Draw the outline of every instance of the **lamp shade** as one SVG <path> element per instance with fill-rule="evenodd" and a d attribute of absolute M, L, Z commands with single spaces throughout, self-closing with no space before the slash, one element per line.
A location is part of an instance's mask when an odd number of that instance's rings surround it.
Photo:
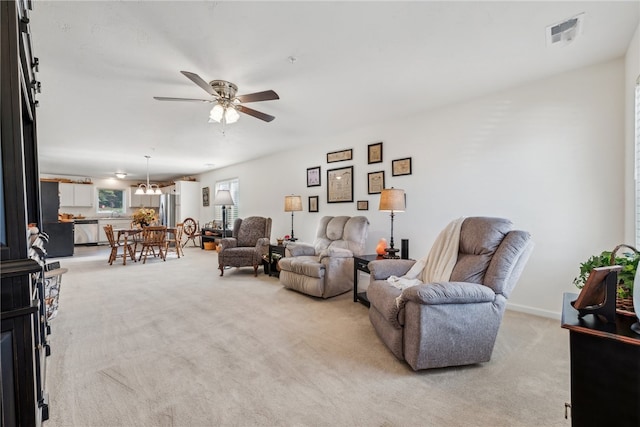
<path fill-rule="evenodd" d="M 235 205 L 229 190 L 218 190 L 214 199 L 213 202 L 214 205 L 223 206 L 231 205 L 231 206 Z"/>
<path fill-rule="evenodd" d="M 383 189 L 381 193 L 379 208 L 380 211 L 401 212 L 405 211 L 405 193 L 403 189 L 397 189 L 393 188 L 387 189 Z"/>
<path fill-rule="evenodd" d="M 284 211 L 287 212 L 302 211 L 302 201 L 301 196 L 296 196 L 293 195 L 289 196 L 285 196 Z"/>

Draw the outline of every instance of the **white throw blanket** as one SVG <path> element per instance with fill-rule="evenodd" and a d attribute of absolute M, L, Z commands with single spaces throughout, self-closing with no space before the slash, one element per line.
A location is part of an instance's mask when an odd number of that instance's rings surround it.
<path fill-rule="evenodd" d="M 399 289 L 403 290 L 410 287 L 426 283 L 441 281 L 449 281 L 451 274 L 456 263 L 459 249 L 460 232 L 464 217 L 460 217 L 450 223 L 440 232 L 427 256 L 417 261 L 407 273 L 403 277 L 390 276 L 387 280 L 391 285 Z M 400 307 L 402 303 L 402 293 L 396 300 L 397 307 Z"/>

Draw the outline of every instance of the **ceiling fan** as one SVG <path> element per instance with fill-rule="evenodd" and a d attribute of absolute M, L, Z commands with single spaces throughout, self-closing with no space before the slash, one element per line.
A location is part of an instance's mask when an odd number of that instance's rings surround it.
<path fill-rule="evenodd" d="M 183 101 L 213 103 L 215 104 L 210 113 L 210 121 L 229 123 L 233 123 L 237 121 L 239 117 L 238 111 L 267 122 L 271 122 L 275 117 L 250 108 L 241 104 L 246 103 L 279 99 L 277 93 L 271 90 L 236 96 L 237 90 L 237 86 L 230 82 L 222 80 L 213 80 L 208 83 L 197 74 L 185 71 L 180 72 L 203 89 L 210 95 L 214 97 L 213 99 L 178 98 L 166 97 L 154 97 L 154 99 L 162 101 Z"/>

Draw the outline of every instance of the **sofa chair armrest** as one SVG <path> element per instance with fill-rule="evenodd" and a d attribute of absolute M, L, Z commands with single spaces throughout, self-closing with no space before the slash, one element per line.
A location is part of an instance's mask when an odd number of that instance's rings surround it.
<path fill-rule="evenodd" d="M 220 240 L 221 251 L 225 250 L 225 249 L 237 247 L 237 239 L 235 238 L 224 238 Z"/>
<path fill-rule="evenodd" d="M 353 258 L 354 254 L 351 250 L 343 248 L 335 248 L 331 247 L 333 248 L 328 248 L 321 251 L 319 255 L 320 262 L 323 258 L 329 257 L 334 258 Z"/>
<path fill-rule="evenodd" d="M 370 276 L 371 280 L 385 280 L 392 275 L 395 276 L 400 277 L 406 274 L 411 268 L 416 261 L 415 260 L 395 259 L 387 259 L 383 260 L 376 260 L 369 262 L 368 267 L 370 271 Z"/>
<path fill-rule="evenodd" d="M 405 302 L 409 301 L 425 305 L 458 304 L 468 304 L 489 302 L 493 302 L 496 298 L 495 292 L 490 288 L 480 284 L 465 282 L 435 282 L 411 287 L 406 289 L 402 292 L 402 299 Z"/>
<path fill-rule="evenodd" d="M 259 238 L 256 243 L 255 249 L 258 252 L 262 255 L 267 255 L 268 253 L 269 248 L 270 240 L 269 238 L 263 237 L 264 238 Z"/>
<path fill-rule="evenodd" d="M 297 243 L 290 242 L 286 244 L 286 248 L 292 257 L 307 255 L 308 256 L 315 255 L 315 247 L 310 244 L 301 242 Z"/>

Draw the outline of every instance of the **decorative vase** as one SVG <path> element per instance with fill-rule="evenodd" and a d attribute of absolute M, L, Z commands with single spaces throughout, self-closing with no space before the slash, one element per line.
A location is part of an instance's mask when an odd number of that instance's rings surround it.
<path fill-rule="evenodd" d="M 378 243 L 376 247 L 376 253 L 381 256 L 385 254 L 385 250 L 387 246 L 387 243 L 385 238 L 381 238 Z"/>
<path fill-rule="evenodd" d="M 634 311 L 638 321 L 631 325 L 631 329 L 638 334 L 640 334 L 640 268 L 637 268 L 634 280 L 633 295 L 633 301 Z"/>

